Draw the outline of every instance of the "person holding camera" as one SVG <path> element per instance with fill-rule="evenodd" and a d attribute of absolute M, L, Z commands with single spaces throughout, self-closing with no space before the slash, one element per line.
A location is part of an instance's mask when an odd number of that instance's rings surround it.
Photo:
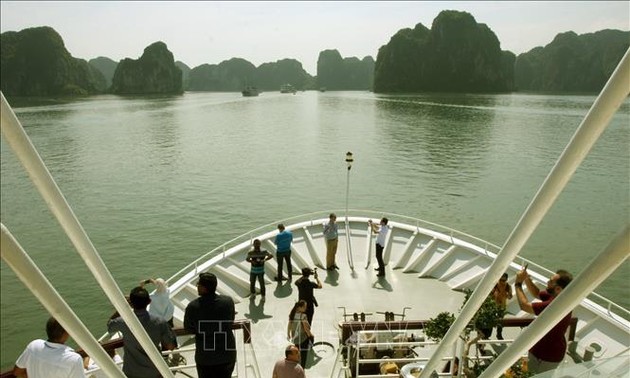
<path fill-rule="evenodd" d="M 303 300 L 307 303 L 307 307 L 305 312 L 308 320 L 308 324 L 312 324 L 312 321 L 314 313 L 314 307 L 318 305 L 313 293 L 314 289 L 322 289 L 322 284 L 318 277 L 316 268 L 313 270 L 307 267 L 302 269 L 302 275 L 295 283 L 298 288 L 299 293 L 298 298 L 299 300 Z M 314 276 L 315 282 L 311 281 L 308 277 L 312 274 Z"/>
<path fill-rule="evenodd" d="M 557 296 L 569 285 L 573 278 L 572 274 L 565 270 L 558 270 L 548 280 L 546 289 L 540 290 L 532 280 L 527 271 L 527 263 L 521 271 L 517 272 L 514 285 L 517 299 L 521 310 L 537 316 L 546 309 Z M 566 353 L 567 345 L 565 334 L 570 325 L 571 321 L 572 312 L 568 312 L 565 316 L 548 331 L 537 343 L 533 345 L 528 354 L 528 371 L 538 374 L 551 370 L 556 369 L 563 360 Z M 540 301 L 529 301 L 522 287 L 523 283 L 525 283 L 530 294 L 536 298 L 540 299 Z"/>
<path fill-rule="evenodd" d="M 155 279 L 151 278 L 141 282 L 139 287 L 143 287 L 147 284 L 153 284 L 156 288 L 154 292 L 150 294 L 151 302 L 148 308 L 149 313 L 162 319 L 168 323 L 171 328 L 174 328 L 173 322 L 174 306 L 170 299 L 169 290 L 166 281 L 162 278 Z"/>
<path fill-rule="evenodd" d="M 378 226 L 373 223 L 371 219 L 368 221 L 368 225 L 370 226 L 372 233 L 377 233 L 376 244 L 376 251 L 375 255 L 379 266 L 374 269 L 378 271 L 377 277 L 385 277 L 385 265 L 383 259 L 383 252 L 385 244 L 386 236 L 389 228 L 387 227 L 388 219 L 383 217 L 380 222 Z"/>

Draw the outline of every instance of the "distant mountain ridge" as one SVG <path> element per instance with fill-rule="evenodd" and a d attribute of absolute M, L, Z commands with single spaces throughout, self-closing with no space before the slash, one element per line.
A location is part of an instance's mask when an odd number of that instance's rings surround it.
<path fill-rule="evenodd" d="M 538 47 L 518 56 L 515 65 L 515 82 L 517 90 L 522 91 L 567 92 L 597 92 L 601 90 L 630 45 L 630 32 L 606 29 L 597 32 L 578 35 L 573 32 L 569 32 L 558 34 L 551 43 L 543 47 Z"/>
<path fill-rule="evenodd" d="M 317 63 L 317 74 L 314 78 L 304 70 L 301 63 L 294 59 L 284 59 L 255 66 L 243 58 L 234 58 L 215 64 L 203 64 L 192 69 L 180 61 L 176 61 L 164 43 L 157 42 L 147 47 L 139 60 L 127 58 L 118 63 L 104 56 L 87 61 L 72 57 L 65 47 L 61 36 L 50 27 L 29 28 L 18 32 L 4 32 L 0 36 L 1 89 L 7 96 L 30 96 L 86 95 L 110 92 L 120 94 L 178 93 L 185 91 L 240 91 L 246 85 L 253 85 L 264 91 L 276 91 L 284 84 L 290 84 L 299 90 L 326 88 L 330 90 L 373 90 L 380 93 L 423 92 L 428 91 L 451 92 L 509 92 L 513 91 L 564 92 L 596 92 L 600 90 L 630 44 L 630 31 L 606 30 L 580 35 L 573 32 L 560 33 L 547 45 L 516 56 L 508 51 L 502 51 L 497 37 L 486 25 L 477 23 L 471 14 L 457 11 L 443 11 L 435 18 L 430 30 L 419 23 L 413 28 L 400 29 L 378 52 L 376 62 L 370 55 L 363 58 L 344 57 L 335 49 L 320 51 Z"/>
<path fill-rule="evenodd" d="M 114 74 L 118 63 L 109 58 L 105 57 L 96 57 L 98 58 L 90 59 L 88 62 L 90 65 L 100 71 L 103 75 L 106 81 L 106 88 L 110 88 Z"/>

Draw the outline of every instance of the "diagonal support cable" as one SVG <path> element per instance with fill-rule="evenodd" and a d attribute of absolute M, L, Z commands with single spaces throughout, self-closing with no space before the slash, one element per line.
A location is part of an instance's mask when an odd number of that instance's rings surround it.
<path fill-rule="evenodd" d="M 54 180 L 7 101 L 3 93 L 0 93 L 1 99 L 0 117 L 1 132 L 8 144 L 13 150 L 16 156 L 33 182 L 36 188 L 90 270 L 92 274 L 134 335 L 147 353 L 150 359 L 164 377 L 173 377 L 171 371 L 145 330 L 131 309 L 120 289 L 109 271 Z"/>
<path fill-rule="evenodd" d="M 447 349 L 454 343 L 480 307 L 495 283 L 520 251 L 553 204 L 574 173 L 605 129 L 615 113 L 630 93 L 630 49 L 628 49 L 621 60 L 600 94 L 576 131 L 572 138 L 508 238 L 494 262 L 476 288 L 466 304 L 421 373 L 421 378 L 428 378 L 433 371 L 437 369 L 438 364 L 447 353 Z"/>
<path fill-rule="evenodd" d="M 68 305 L 24 250 L 5 225 L 0 223 L 1 233 L 0 256 L 15 273 L 16 275 L 41 303 L 46 309 L 62 326 L 70 335 L 98 364 L 102 371 L 106 373 L 108 377 L 124 377 L 124 374 Z"/>
<path fill-rule="evenodd" d="M 630 226 L 627 225 L 623 231 L 619 233 L 606 249 L 601 252 L 551 303 L 522 333 L 515 342 L 499 355 L 492 365 L 487 368 L 479 378 L 486 378 L 500 376 L 522 355 L 522 351 L 530 348 L 563 318 L 625 261 L 630 254 Z"/>

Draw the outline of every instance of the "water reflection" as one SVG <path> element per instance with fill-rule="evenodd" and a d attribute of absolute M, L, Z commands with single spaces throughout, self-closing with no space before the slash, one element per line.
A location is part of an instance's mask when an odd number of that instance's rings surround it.
<path fill-rule="evenodd" d="M 172 103 L 163 103 L 154 110 L 147 110 L 147 116 L 149 120 L 148 134 L 150 139 L 148 145 L 150 152 L 154 156 L 151 160 L 165 166 L 169 167 L 179 160 L 181 155 L 180 140 L 180 127 L 182 122 L 178 122 L 177 111 Z"/>
<path fill-rule="evenodd" d="M 493 108 L 496 101 L 494 97 L 473 96 L 460 96 L 455 99 L 450 99 L 451 105 L 441 104 L 449 99 L 442 97 L 429 98 L 427 97 L 392 96 L 380 97 L 377 103 L 377 115 L 382 121 L 382 137 L 390 150 L 396 150 L 401 158 L 407 160 L 407 166 L 413 166 L 436 178 L 442 180 L 447 177 L 455 184 L 461 184 L 480 177 L 485 165 L 491 139 L 495 114 Z M 459 102 L 454 105 L 452 100 Z"/>
<path fill-rule="evenodd" d="M 71 177 L 74 171 L 80 167 L 77 156 L 81 153 L 81 141 L 76 132 L 77 122 L 76 113 L 71 104 L 54 107 L 36 107 L 22 108 L 16 111 L 23 126 L 31 138 L 33 143 L 40 152 L 43 159 L 48 165 L 54 176 L 67 174 Z"/>

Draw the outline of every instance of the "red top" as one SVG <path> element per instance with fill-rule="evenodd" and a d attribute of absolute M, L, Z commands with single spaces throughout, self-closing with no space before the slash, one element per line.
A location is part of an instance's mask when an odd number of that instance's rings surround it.
<path fill-rule="evenodd" d="M 535 344 L 530 350 L 533 355 L 542 360 L 549 362 L 561 362 L 564 358 L 567 346 L 565 334 L 570 325 L 571 319 L 571 311 L 566 316 Z M 545 289 L 538 294 L 542 302 L 535 302 L 531 304 L 536 315 L 539 315 L 554 299 Z"/>

